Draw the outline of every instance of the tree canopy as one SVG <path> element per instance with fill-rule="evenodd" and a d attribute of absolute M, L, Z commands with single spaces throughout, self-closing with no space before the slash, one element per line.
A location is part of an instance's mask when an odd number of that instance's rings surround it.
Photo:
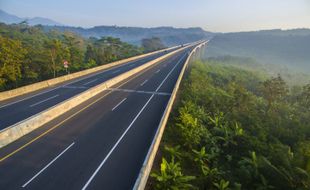
<path fill-rule="evenodd" d="M 142 39 L 142 47 L 143 47 L 145 52 L 149 52 L 165 48 L 165 47 L 160 38 L 156 37 L 152 37 L 154 38 L 148 38 Z"/>
<path fill-rule="evenodd" d="M 74 72 L 104 64 L 121 59 L 137 55 L 143 53 L 143 49 L 139 47 L 120 41 L 120 39 L 111 37 L 93 38 L 86 39 L 70 32 L 60 32 L 56 30 L 51 30 L 45 31 L 43 27 L 39 25 L 35 26 L 29 26 L 23 23 L 19 24 L 8 25 L 0 23 L 0 91 L 7 90 L 32 83 L 67 74 L 66 69 L 63 64 L 66 60 L 69 64 L 68 72 Z"/>
<path fill-rule="evenodd" d="M 180 89 L 179 98 L 169 120 L 152 173 L 148 186 L 149 189 L 244 189 L 248 190 L 265 189 L 291 190 L 296 189 L 305 190 L 310 188 L 310 111 L 309 100 L 310 84 L 300 87 L 293 87 L 289 88 L 280 75 L 270 78 L 247 69 L 226 64 L 224 59 L 209 59 L 203 62 L 199 61 L 192 64 L 189 73 L 183 82 Z"/>

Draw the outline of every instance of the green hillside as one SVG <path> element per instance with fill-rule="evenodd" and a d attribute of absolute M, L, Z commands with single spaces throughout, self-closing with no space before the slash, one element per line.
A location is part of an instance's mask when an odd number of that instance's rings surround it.
<path fill-rule="evenodd" d="M 297 29 L 295 30 L 273 30 L 252 32 L 229 33 L 216 35 L 209 43 L 207 53 L 207 57 L 213 57 L 227 55 L 245 57 L 251 57 L 264 64 L 276 64 L 287 68 L 306 72 L 310 72 L 310 29 Z"/>
<path fill-rule="evenodd" d="M 181 87 L 178 100 L 166 128 L 157 158 L 153 168 L 147 189 L 201 189 L 238 190 L 242 189 L 251 190 L 263 189 L 288 190 L 298 189 L 305 190 L 310 188 L 310 82 L 308 85 L 289 88 L 281 76 L 270 77 L 260 68 L 249 67 L 244 63 L 252 61 L 245 59 L 238 60 L 224 59 L 210 59 L 203 62 L 194 62 Z"/>

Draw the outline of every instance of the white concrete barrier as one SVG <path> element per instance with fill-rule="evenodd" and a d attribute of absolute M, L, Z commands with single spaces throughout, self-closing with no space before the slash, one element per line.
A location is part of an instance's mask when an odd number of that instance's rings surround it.
<path fill-rule="evenodd" d="M 107 64 L 88 69 L 70 74 L 55 78 L 39 82 L 21 87 L 15 89 L 2 92 L 0 92 L 0 101 L 6 100 L 14 97 L 22 95 L 39 90 L 45 88 L 61 83 L 84 76 L 97 72 L 101 71 L 117 66 L 121 65 L 128 62 L 137 60 L 158 53 L 170 50 L 178 47 L 180 46 L 176 46 L 174 47 L 173 47 L 144 54 L 117 61 Z"/>
<path fill-rule="evenodd" d="M 161 120 L 157 130 L 154 138 L 150 147 L 147 155 L 144 162 L 134 186 L 133 190 L 144 190 L 145 187 L 156 156 L 157 151 L 159 147 L 162 137 L 164 131 L 174 102 L 180 85 L 182 79 L 185 71 L 189 63 L 191 58 L 196 51 L 207 43 L 207 41 L 205 41 L 196 46 L 191 52 L 186 61 L 182 69 L 175 85 L 172 93 Z"/>
<path fill-rule="evenodd" d="M 158 62 L 163 60 L 173 55 L 174 54 L 183 50 L 188 47 L 183 47 L 151 61 L 115 77 L 90 89 L 75 96 L 48 109 L 9 127 L 0 131 L 0 148 L 14 141 L 23 136 L 36 129 L 59 116 L 75 107 L 105 90 L 122 81 L 130 77 L 151 66 Z"/>

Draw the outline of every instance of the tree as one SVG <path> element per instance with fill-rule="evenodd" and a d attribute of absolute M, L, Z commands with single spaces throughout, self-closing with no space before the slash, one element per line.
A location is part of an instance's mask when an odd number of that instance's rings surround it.
<path fill-rule="evenodd" d="M 301 101 L 303 105 L 304 106 L 309 108 L 310 110 L 310 84 L 306 85 L 303 87 L 303 89 L 301 96 L 302 101 L 301 99 Z"/>
<path fill-rule="evenodd" d="M 200 189 L 243 189 L 254 190 L 273 189 L 277 190 L 310 189 L 310 132 L 309 128 L 310 108 L 309 110 L 310 85 L 305 86 L 294 92 L 290 91 L 281 76 L 265 80 L 265 76 L 259 77 L 257 73 L 250 72 L 239 65 L 235 67 L 231 61 L 227 65 L 224 59 L 220 61 L 192 62 L 189 72 L 181 86 L 176 105 L 176 111 L 172 112 L 163 138 L 160 155 L 166 158 L 176 159 L 178 163 L 182 164 L 182 173 L 197 177 L 189 183 Z M 168 180 L 158 181 L 157 179 L 151 184 L 152 188 L 157 185 L 169 184 Z M 159 186 L 167 189 L 173 186 Z M 163 150 L 165 146 L 174 147 L 167 149 Z M 268 105 L 272 112 L 266 111 Z M 160 174 L 156 167 L 153 168 Z"/>
<path fill-rule="evenodd" d="M 21 80 L 21 72 L 22 64 L 24 60 L 26 52 L 26 51 L 22 46 L 21 42 L 17 40 L 13 40 L 3 37 L 0 36 L 0 88 L 5 89 L 9 87 L 6 85 L 12 85 L 12 82 L 17 88 L 17 83 L 20 78 Z"/>
<path fill-rule="evenodd" d="M 6 38 L 6 42 L 1 43 L 2 48 L 11 47 L 8 49 L 16 49 L 17 52 L 21 52 L 19 48 L 15 48 L 16 45 L 7 39 L 18 41 L 17 45 L 23 47 L 21 48 L 27 52 L 22 54 L 21 62 L 14 62 L 14 64 L 3 64 L 7 61 L 2 61 L 1 65 L 0 88 L 2 90 L 6 90 L 59 76 L 66 74 L 66 70 L 63 65 L 63 61 L 68 61 L 70 65 L 69 69 L 73 72 L 103 64 L 142 53 L 141 48 L 121 41 L 120 39 L 111 37 L 104 37 L 100 39 L 94 38 L 85 39 L 79 35 L 69 32 L 61 32 L 56 30 L 51 27 L 41 26 L 43 25 L 30 26 L 25 23 L 7 25 L 3 23 L 0 23 L 0 35 L 2 38 Z M 11 54 L 2 50 L 2 60 L 6 59 Z M 18 58 L 19 54 L 16 54 L 14 58 Z"/>
<path fill-rule="evenodd" d="M 91 61 L 89 60 L 94 60 L 96 59 L 95 50 L 94 52 L 94 47 L 92 45 L 88 44 L 86 50 L 84 58 L 84 62 L 87 63 Z"/>
<path fill-rule="evenodd" d="M 288 88 L 285 82 L 279 74 L 277 77 L 269 79 L 264 82 L 263 83 L 263 89 L 262 91 L 264 96 L 268 103 L 268 109 L 269 111 L 272 107 L 273 103 L 281 101 L 287 96 L 288 92 Z"/>
<path fill-rule="evenodd" d="M 64 59 L 68 59 L 70 55 L 69 49 L 63 46 L 63 44 L 60 40 L 56 39 L 52 39 L 54 40 L 47 41 L 47 43 L 46 45 L 49 50 L 49 52 L 52 64 L 51 69 L 52 67 L 54 79 L 57 76 L 59 71 L 63 70 L 63 66 L 62 64 L 64 60 Z"/>
<path fill-rule="evenodd" d="M 65 43 L 69 51 L 69 60 L 66 60 L 70 63 L 70 67 L 74 69 L 75 70 L 79 70 L 82 66 L 84 56 L 81 49 L 82 49 L 82 44 L 81 46 L 82 40 L 80 39 L 78 39 L 78 37 L 71 33 L 68 33 L 68 32 L 63 35 L 64 39 L 64 43 Z"/>
<path fill-rule="evenodd" d="M 154 38 L 150 38 L 142 39 L 142 47 L 144 48 L 144 52 L 149 52 L 158 50 L 162 49 L 166 48 L 165 47 L 160 38 L 156 37 L 152 37 Z"/>

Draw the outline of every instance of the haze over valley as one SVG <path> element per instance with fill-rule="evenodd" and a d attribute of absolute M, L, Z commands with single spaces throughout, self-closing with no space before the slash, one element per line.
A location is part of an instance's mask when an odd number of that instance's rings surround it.
<path fill-rule="evenodd" d="M 50 1 L 28 0 L 0 0 L 0 189 L 13 190 L 24 188 L 32 190 L 43 189 L 72 190 L 78 189 L 87 190 L 207 190 L 310 190 L 310 2 L 306 0 L 163 0 L 150 1 L 142 0 L 121 0 L 113 1 L 91 0 L 56 0 Z"/>

